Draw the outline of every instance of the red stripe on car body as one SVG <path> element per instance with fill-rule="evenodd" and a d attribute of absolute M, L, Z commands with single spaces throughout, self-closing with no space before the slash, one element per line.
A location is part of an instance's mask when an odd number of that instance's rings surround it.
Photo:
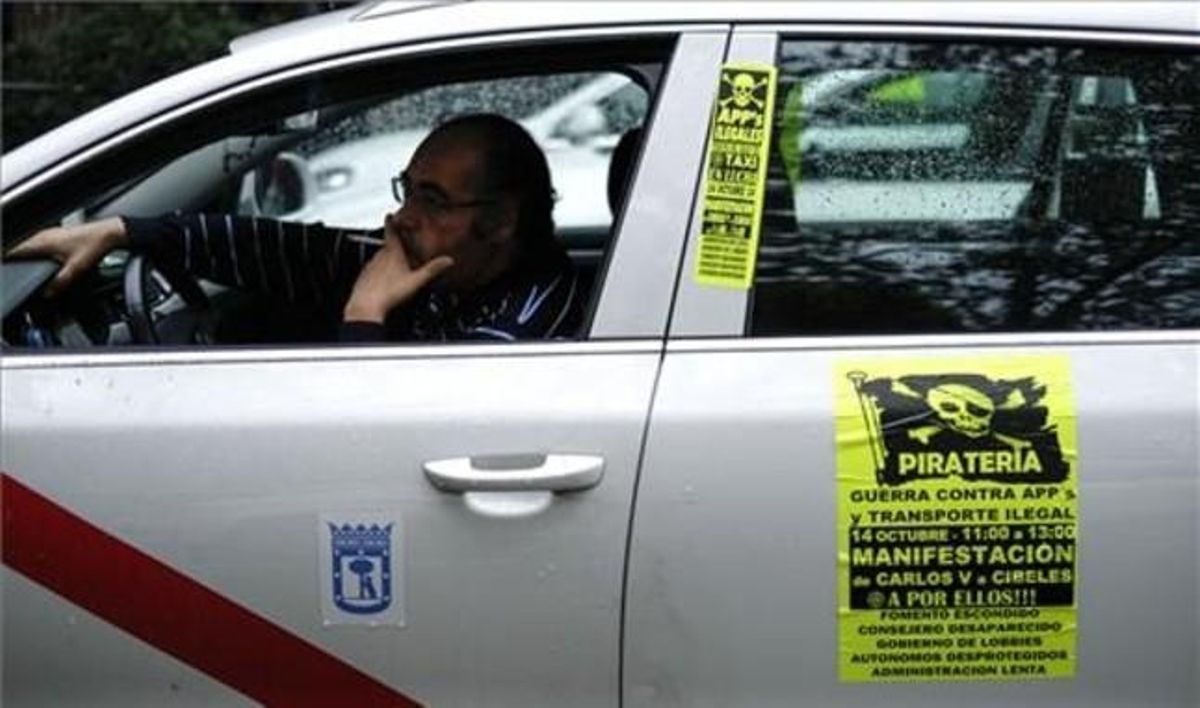
<path fill-rule="evenodd" d="M 361 671 L 98 528 L 5 474 L 0 472 L 3 562 L 9 567 L 108 622 L 188 664 L 246 696 L 270 706 L 415 706 L 420 705 Z"/>

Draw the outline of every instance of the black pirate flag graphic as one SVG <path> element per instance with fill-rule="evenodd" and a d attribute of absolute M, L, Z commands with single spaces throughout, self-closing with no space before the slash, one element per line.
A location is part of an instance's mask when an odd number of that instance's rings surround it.
<path fill-rule="evenodd" d="M 959 357 L 894 355 L 837 362 L 834 369 L 837 510 L 838 624 L 838 676 L 843 681 L 868 682 L 946 680 L 959 681 L 1068 677 L 1075 674 L 1077 639 L 1079 479 L 1077 424 L 1068 355 L 1003 353 Z"/>
<path fill-rule="evenodd" d="M 1045 403 L 1046 386 L 1033 377 L 1005 380 L 972 373 L 920 374 L 873 378 L 860 370 L 846 374 L 853 384 L 869 438 L 878 484 L 890 486 L 953 476 L 968 481 L 986 481 L 1017 484 L 1046 484 L 1063 482 L 1071 470 L 1061 448 L 1057 428 L 1049 418 Z"/>

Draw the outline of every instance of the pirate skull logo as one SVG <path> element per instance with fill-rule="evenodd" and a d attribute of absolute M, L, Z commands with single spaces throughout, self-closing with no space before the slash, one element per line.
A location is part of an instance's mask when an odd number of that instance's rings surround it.
<path fill-rule="evenodd" d="M 991 428 L 992 418 L 995 412 L 995 404 L 987 395 L 971 387 L 960 384 L 943 384 L 929 390 L 925 400 L 944 425 L 968 437 L 977 438 L 988 434 Z"/>
<path fill-rule="evenodd" d="M 732 94 L 724 103 L 732 102 L 738 109 L 744 109 L 753 105 L 759 110 L 763 109 L 764 102 L 755 97 L 754 93 L 764 83 L 757 82 L 749 73 L 739 73 L 731 79 L 724 77 L 731 88 Z"/>

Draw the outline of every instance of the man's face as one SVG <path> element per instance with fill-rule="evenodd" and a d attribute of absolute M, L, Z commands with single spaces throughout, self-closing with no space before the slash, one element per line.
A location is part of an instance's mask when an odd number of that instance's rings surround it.
<path fill-rule="evenodd" d="M 471 290 L 492 273 L 505 241 L 512 237 L 511 230 L 494 218 L 486 218 L 501 200 L 499 196 L 480 192 L 483 181 L 483 145 L 467 136 L 453 136 L 434 134 L 420 146 L 402 177 L 407 200 L 393 216 L 410 263 L 414 268 L 439 255 L 450 255 L 456 263 L 441 276 L 440 285 L 457 290 Z"/>

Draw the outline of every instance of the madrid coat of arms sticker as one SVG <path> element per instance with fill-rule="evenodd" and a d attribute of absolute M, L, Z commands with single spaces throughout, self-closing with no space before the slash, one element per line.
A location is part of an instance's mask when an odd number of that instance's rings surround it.
<path fill-rule="evenodd" d="M 371 513 L 352 514 L 322 514 L 319 527 L 319 559 L 323 622 L 328 624 L 402 625 L 404 621 L 403 606 L 403 561 L 402 528 L 397 515 Z"/>

